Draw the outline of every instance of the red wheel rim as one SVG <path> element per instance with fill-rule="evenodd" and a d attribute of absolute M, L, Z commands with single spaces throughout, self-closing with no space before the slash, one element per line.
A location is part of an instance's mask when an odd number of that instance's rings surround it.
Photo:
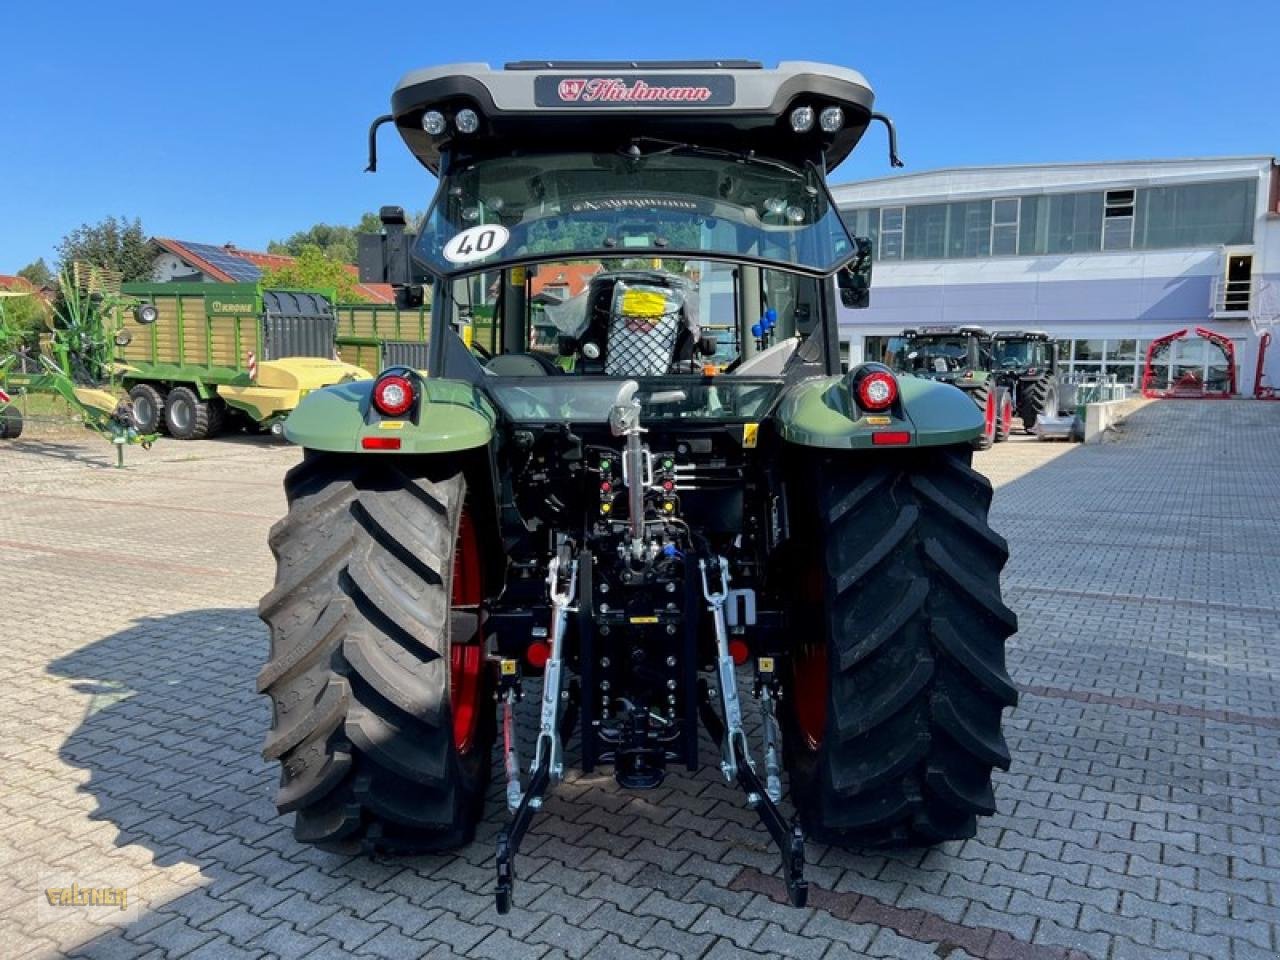
<path fill-rule="evenodd" d="M 795 718 L 801 734 L 810 750 L 817 750 L 820 746 L 825 732 L 828 694 L 828 668 L 826 647 L 824 643 L 806 643 L 797 653 L 794 659 L 793 684 L 794 688 Z"/>
<path fill-rule="evenodd" d="M 987 437 L 993 438 L 995 433 L 996 417 L 996 402 L 995 395 L 989 393 L 987 399 L 985 411 L 985 432 Z"/>
<path fill-rule="evenodd" d="M 477 628 L 474 636 L 466 638 L 455 637 L 451 645 L 450 668 L 450 699 L 455 747 L 461 753 L 466 753 L 473 743 L 480 706 L 480 693 L 485 667 L 484 644 L 477 620 Z M 475 529 L 466 509 L 460 518 L 458 539 L 455 549 L 451 593 L 451 608 L 464 609 L 478 616 L 478 608 L 483 598 L 483 572 Z"/>
<path fill-rule="evenodd" d="M 1012 404 L 1006 395 L 1002 410 L 1002 430 L 1007 433 L 1011 430 L 1012 412 Z"/>
<path fill-rule="evenodd" d="M 818 636 L 816 640 L 810 639 L 800 644 L 793 658 L 793 684 L 794 714 L 798 728 L 810 750 L 817 750 L 821 744 L 826 728 L 828 691 L 828 661 L 825 637 Z M 810 610 L 823 608 L 823 578 L 821 568 L 814 566 L 803 580 L 800 591 L 805 605 Z"/>
<path fill-rule="evenodd" d="M 473 742 L 478 716 L 480 682 L 484 672 L 484 650 L 482 642 L 470 642 L 451 646 L 451 705 L 455 746 L 460 753 L 468 752 Z"/>

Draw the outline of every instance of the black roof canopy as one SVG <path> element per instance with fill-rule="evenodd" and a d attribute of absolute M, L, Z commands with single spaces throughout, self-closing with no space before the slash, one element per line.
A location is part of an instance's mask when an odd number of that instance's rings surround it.
<path fill-rule="evenodd" d="M 613 150 L 634 139 L 650 138 L 741 150 L 785 160 L 822 159 L 830 171 L 852 151 L 871 119 L 875 94 L 863 76 L 851 68 L 788 60 L 769 70 L 752 60 L 712 61 L 521 61 L 496 70 L 482 63 L 448 65 L 413 71 L 403 77 L 392 95 L 392 116 L 410 151 L 431 171 L 438 174 L 442 153 L 497 155 L 544 150 Z M 790 112 L 801 105 L 814 109 L 813 129 L 800 134 L 791 129 Z M 815 118 L 826 107 L 840 107 L 844 120 L 837 132 L 825 133 Z M 468 108 L 480 118 L 477 131 L 459 133 L 454 118 Z M 426 112 L 437 111 L 446 118 L 446 130 L 434 136 L 423 129 Z"/>

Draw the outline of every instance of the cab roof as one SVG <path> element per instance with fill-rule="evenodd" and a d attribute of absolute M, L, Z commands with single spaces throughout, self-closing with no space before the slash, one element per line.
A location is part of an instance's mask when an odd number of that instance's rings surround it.
<path fill-rule="evenodd" d="M 704 61 L 521 61 L 496 69 L 480 62 L 424 68 L 404 75 L 391 95 L 392 116 L 408 148 L 432 173 L 439 173 L 443 153 L 496 154 L 552 149 L 611 151 L 637 138 L 653 138 L 713 147 L 748 150 L 781 160 L 823 159 L 831 171 L 852 151 L 871 119 L 875 94 L 861 73 L 844 67 L 801 61 L 785 61 L 770 69 L 747 59 Z M 798 134 L 791 128 L 790 111 L 803 105 L 814 109 L 813 129 Z M 840 107 L 843 124 L 833 133 L 823 132 L 816 118 L 825 107 Z M 458 131 L 454 117 L 465 107 L 477 112 L 480 127 L 469 135 Z M 433 137 L 422 128 L 427 111 L 439 111 L 446 119 L 446 130 Z"/>

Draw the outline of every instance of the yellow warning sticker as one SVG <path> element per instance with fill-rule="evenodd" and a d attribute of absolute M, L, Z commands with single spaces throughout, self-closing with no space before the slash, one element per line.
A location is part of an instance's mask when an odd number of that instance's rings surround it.
<path fill-rule="evenodd" d="M 760 657 L 758 660 L 758 668 L 761 673 L 773 673 L 775 668 L 775 662 L 773 657 Z"/>
<path fill-rule="evenodd" d="M 504 676 L 512 676 L 516 674 L 517 670 L 517 662 L 513 659 L 502 659 L 500 662 L 500 673 Z"/>
<path fill-rule="evenodd" d="M 758 440 L 759 423 L 747 423 L 743 425 L 743 448 L 756 448 Z"/>
<path fill-rule="evenodd" d="M 512 286 L 519 287 L 525 286 L 526 278 L 526 268 L 521 266 L 511 268 L 510 273 L 510 282 Z"/>
<path fill-rule="evenodd" d="M 379 424 L 379 429 L 384 430 L 402 430 L 405 425 L 405 421 L 381 421 Z"/>
<path fill-rule="evenodd" d="M 870 415 L 865 417 L 866 422 L 870 425 L 877 426 L 891 425 L 892 418 L 887 416 L 872 416 Z"/>
<path fill-rule="evenodd" d="M 630 624 L 638 624 L 642 625 L 647 624 L 657 624 L 660 619 L 656 616 L 634 616 L 629 619 Z"/>

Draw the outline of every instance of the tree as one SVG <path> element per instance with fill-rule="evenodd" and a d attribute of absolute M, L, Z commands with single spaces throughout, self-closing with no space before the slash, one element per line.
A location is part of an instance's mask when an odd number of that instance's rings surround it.
<path fill-rule="evenodd" d="M 67 234 L 56 248 L 61 265 L 67 266 L 77 261 L 85 261 L 95 266 L 119 273 L 124 282 L 150 279 L 152 273 L 154 256 L 138 217 L 131 221 L 126 218 L 107 217 L 96 224 L 84 224 Z"/>
<path fill-rule="evenodd" d="M 382 224 L 376 212 L 365 212 L 356 226 L 335 225 L 320 223 L 291 235 L 283 241 L 269 241 L 267 252 L 298 257 L 306 246 L 315 246 L 331 258 L 352 264 L 357 262 L 358 235 L 364 233 L 380 233 Z M 410 230 L 415 229 L 413 225 L 421 220 L 421 215 L 410 218 Z"/>
<path fill-rule="evenodd" d="M 359 289 L 356 277 L 347 264 L 326 254 L 321 247 L 312 244 L 302 247 L 292 264 L 264 271 L 261 283 L 270 288 L 335 290 L 338 302 L 362 302 L 368 299 Z"/>
<path fill-rule="evenodd" d="M 49 308 L 39 294 L 33 293 L 25 296 L 7 297 L 0 298 L 0 358 L 24 346 L 35 347 L 39 334 L 48 330 Z"/>
<path fill-rule="evenodd" d="M 22 277 L 32 283 L 35 287 L 40 288 L 52 285 L 54 280 L 52 272 L 42 257 L 19 270 L 17 276 Z"/>

